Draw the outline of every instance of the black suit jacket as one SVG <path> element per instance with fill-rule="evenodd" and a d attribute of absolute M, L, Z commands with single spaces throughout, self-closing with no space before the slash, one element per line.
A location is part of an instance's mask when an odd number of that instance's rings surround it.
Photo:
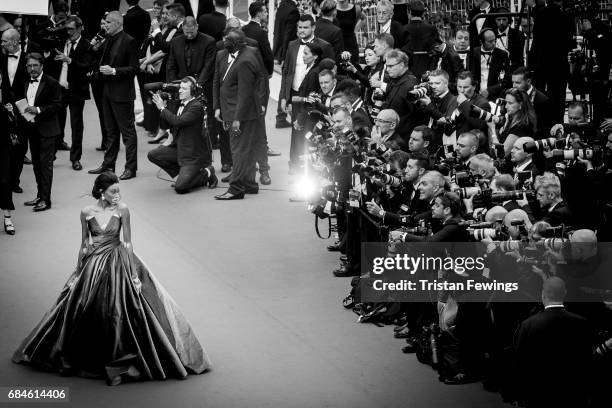
<path fill-rule="evenodd" d="M 333 48 L 337 59 L 340 55 L 344 50 L 344 42 L 341 28 L 335 24 L 331 21 L 324 18 L 318 18 L 315 24 L 315 36 L 324 40 L 328 42 Z"/>
<path fill-rule="evenodd" d="M 433 49 L 434 41 L 439 38 L 438 31 L 435 26 L 424 22 L 420 20 L 411 20 L 404 28 L 406 42 L 401 49 L 409 55 L 409 66 L 412 73 L 419 79 L 420 79 L 424 72 L 428 70 L 431 64 L 431 58 L 429 54 L 413 54 L 416 52 L 424 52 L 428 53 Z"/>
<path fill-rule="evenodd" d="M 406 34 L 403 25 L 399 22 L 393 19 L 390 26 L 389 33 L 394 39 L 394 44 L 393 48 L 397 49 L 401 49 L 405 45 L 406 41 Z M 380 33 L 380 25 L 377 24 L 377 32 Z"/>
<path fill-rule="evenodd" d="M 198 7 L 197 15 L 196 16 L 192 8 L 189 0 L 174 0 L 174 4 L 182 4 L 185 9 L 185 16 L 194 16 L 197 22 L 199 18 L 202 14 L 212 13 L 215 10 L 214 5 L 212 0 L 199 0 Z"/>
<path fill-rule="evenodd" d="M 531 66 L 539 68 L 543 66 L 553 68 L 556 74 L 566 74 L 560 69 L 567 69 L 567 53 L 573 48 L 574 44 L 573 36 L 574 28 L 572 17 L 565 13 L 556 4 L 552 4 L 538 10 L 534 17 L 537 24 L 534 24 L 533 35 L 533 42 L 531 50 L 534 56 L 535 61 L 530 61 Z"/>
<path fill-rule="evenodd" d="M 562 201 L 554 207 L 552 211 L 545 211 L 545 214 L 542 220 L 547 222 L 554 227 L 564 224 L 567 226 L 572 226 L 573 218 L 571 211 L 569 207 L 565 201 Z"/>
<path fill-rule="evenodd" d="M 61 107 L 61 87 L 57 81 L 47 74 L 43 73 L 39 78 L 39 84 L 34 101 L 34 106 L 40 109 L 40 113 L 35 116 L 34 123 L 37 133 L 42 137 L 56 137 L 60 132 L 59 120 L 57 114 Z M 28 79 L 24 85 L 23 94 L 25 96 L 30 83 Z"/>
<path fill-rule="evenodd" d="M 280 61 L 284 61 L 288 45 L 292 41 L 296 39 L 297 35 L 297 23 L 299 19 L 299 12 L 294 0 L 281 0 L 276 11 L 275 20 L 273 46 L 273 50 L 274 58 Z"/>
<path fill-rule="evenodd" d="M 522 32 L 516 29 L 509 27 L 507 37 L 507 49 L 504 50 L 509 54 L 510 64 L 510 73 L 514 71 L 518 67 L 524 66 L 524 50 L 525 38 Z M 500 33 L 495 29 L 496 36 L 500 37 Z"/>
<path fill-rule="evenodd" d="M 449 88 L 456 93 L 456 78 L 459 73 L 464 70 L 462 59 L 450 44 L 447 44 L 443 53 L 431 59 L 431 64 L 428 70 L 436 70 L 440 62 L 440 68 L 448 73 L 449 77 Z"/>
<path fill-rule="evenodd" d="M 187 68 L 184 54 L 186 37 L 183 35 L 173 38 L 171 42 L 167 63 L 166 79 L 169 81 L 179 80 L 187 76 L 192 76 L 206 89 L 211 89 L 215 63 L 216 45 L 214 39 L 209 35 L 198 33 L 194 40 L 193 50 L 193 55 L 191 65 L 191 70 Z"/>
<path fill-rule="evenodd" d="M 0 56 L 0 73 L 2 77 L 2 82 L 1 86 L 2 92 L 2 99 L 3 103 L 14 102 L 23 98 L 24 96 L 24 86 L 28 78 L 27 72 L 25 66 L 26 61 L 25 60 L 26 55 L 22 52 L 19 57 L 17 68 L 12 85 L 9 80 L 8 71 L 8 56 L 3 53 Z"/>
<path fill-rule="evenodd" d="M 489 73 L 487 83 L 487 90 L 489 94 L 488 100 L 491 100 L 499 96 L 505 88 L 509 88 L 511 84 L 511 74 L 509 71 L 509 60 L 508 53 L 498 48 L 494 48 L 492 52 L 489 68 Z M 481 68 L 481 48 L 474 48 L 468 58 L 468 70 L 474 74 L 476 81 L 480 82 Z"/>
<path fill-rule="evenodd" d="M 224 30 L 226 25 L 227 17 L 223 14 L 214 10 L 213 12 L 204 14 L 201 15 L 198 20 L 199 30 L 200 32 L 208 35 L 214 38 L 215 41 L 220 41 L 222 38 Z"/>
<path fill-rule="evenodd" d="M 469 99 L 458 105 L 458 108 L 460 115 L 456 122 L 457 123 L 456 134 L 459 135 L 462 133 L 467 132 L 473 129 L 478 129 L 482 130 L 486 133 L 488 128 L 487 123 L 483 120 L 475 118 L 470 115 L 471 106 L 474 105 L 479 107 L 487 111 L 491 111 L 491 107 L 487 99 L 475 92 L 471 99 Z"/>
<path fill-rule="evenodd" d="M 463 220 L 459 218 L 451 218 L 443 223 L 440 229 L 429 236 L 419 236 L 411 234 L 407 234 L 405 241 L 408 242 L 466 242 L 467 236 L 466 228 L 463 224 Z"/>
<path fill-rule="evenodd" d="M 103 75 L 99 72 L 97 76 L 103 83 L 103 96 L 115 102 L 126 102 L 133 101 L 135 97 L 134 77 L 138 71 L 138 50 L 135 40 L 125 32 L 121 31 L 115 35 L 115 40 L 107 38 L 106 43 L 103 48 L 100 64 L 104 63 L 106 54 L 110 56 L 108 65 L 116 69 L 116 75 Z"/>
<path fill-rule="evenodd" d="M 172 145 L 177 147 L 177 159 L 179 166 L 196 165 L 204 166 L 205 143 L 202 134 L 203 109 L 201 103 L 196 99 L 192 99 L 184 108 L 179 116 L 167 109 L 160 111 L 160 121 L 165 128 L 170 127 L 172 132 L 173 138 Z"/>
<path fill-rule="evenodd" d="M 393 109 L 401 118 L 396 130 L 402 136 L 410 134 L 412 130 L 418 123 L 417 116 L 421 117 L 421 115 L 415 115 L 416 111 L 414 103 L 410 102 L 407 97 L 408 91 L 412 90 L 418 83 L 417 79 L 409 70 L 400 78 L 392 79 L 388 82 L 386 93 L 386 99 L 381 109 Z"/>
<path fill-rule="evenodd" d="M 300 45 L 300 39 L 295 40 L 290 42 L 287 51 L 285 60 L 282 69 L 281 89 L 280 94 L 281 99 L 286 99 L 288 104 L 291 101 L 290 95 L 294 78 L 296 61 Z M 333 48 L 328 42 L 315 36 L 313 42 L 318 44 L 323 50 L 323 54 L 322 58 L 331 58 L 335 60 L 335 56 Z"/>
<path fill-rule="evenodd" d="M 469 10 L 468 15 L 469 28 L 468 28 L 470 40 L 470 45 L 473 49 L 480 46 L 479 33 L 477 29 L 476 22 L 472 22 L 472 20 L 477 14 L 481 14 L 483 12 L 477 7 Z M 481 29 L 489 28 L 495 30 L 497 26 L 496 23 L 495 18 L 491 17 L 486 17 L 483 25 Z M 489 14 L 493 12 L 492 7 L 489 11 Z"/>
<path fill-rule="evenodd" d="M 242 121 L 256 120 L 262 115 L 259 83 L 260 73 L 260 63 L 257 57 L 257 49 L 246 46 L 239 53 L 236 59 L 228 70 L 228 50 L 221 50 L 217 54 L 213 86 L 213 109 L 220 109 L 222 120 L 231 122 L 235 120 Z"/>
<path fill-rule="evenodd" d="M 90 99 L 89 86 L 89 79 L 87 75 L 90 72 L 94 65 L 93 55 L 90 51 L 90 44 L 88 40 L 83 37 L 81 37 L 74 51 L 69 55 L 72 60 L 70 64 L 68 64 L 67 81 L 69 85 L 69 89 L 64 91 L 64 95 L 68 96 L 69 100 L 86 100 Z M 45 60 L 45 73 L 49 74 L 59 82 L 63 63 L 59 61 L 54 60 L 54 54 Z"/>
<path fill-rule="evenodd" d="M 123 18 L 124 24 L 123 22 L 124 31 L 135 39 L 138 49 L 142 45 L 143 41 L 148 37 L 151 24 L 151 18 L 148 12 L 147 12 L 138 5 L 128 9 Z"/>
<path fill-rule="evenodd" d="M 587 387 L 589 383 L 590 365 L 594 340 L 588 322 L 583 318 L 567 311 L 563 308 L 549 308 L 523 321 L 515 335 L 514 344 L 516 365 L 518 370 L 516 377 L 520 383 L 518 388 L 523 393 L 522 397 L 529 407 L 586 407 Z"/>
<path fill-rule="evenodd" d="M 534 93 L 530 96 L 533 104 L 537 119 L 536 139 L 540 139 L 550 137 L 549 134 L 550 127 L 553 125 L 552 120 L 552 116 L 550 100 L 544 93 L 534 87 Z"/>
<path fill-rule="evenodd" d="M 274 67 L 274 58 L 270 44 L 268 38 L 267 32 L 263 29 L 259 23 L 252 21 L 242 27 L 242 31 L 244 32 L 246 36 L 253 39 L 257 41 L 259 50 L 261 54 L 265 67 L 269 75 L 272 75 Z"/>

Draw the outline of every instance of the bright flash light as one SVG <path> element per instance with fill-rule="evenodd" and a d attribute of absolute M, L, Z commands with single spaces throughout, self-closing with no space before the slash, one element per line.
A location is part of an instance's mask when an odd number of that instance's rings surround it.
<path fill-rule="evenodd" d="M 318 184 L 312 178 L 306 177 L 302 177 L 294 183 L 293 189 L 293 193 L 291 199 L 293 201 L 304 201 L 309 199 L 315 195 L 318 188 Z"/>

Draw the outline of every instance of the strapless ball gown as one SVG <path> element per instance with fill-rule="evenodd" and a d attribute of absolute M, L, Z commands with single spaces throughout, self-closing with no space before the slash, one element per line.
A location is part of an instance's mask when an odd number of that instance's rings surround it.
<path fill-rule="evenodd" d="M 27 364 L 43 370 L 58 372 L 62 374 L 105 379 L 109 385 L 116 385 L 126 381 L 161 380 L 172 377 L 183 378 L 190 374 L 201 374 L 210 368 L 210 361 L 189 324 L 174 301 L 139 258 L 127 251 L 120 241 L 121 217 L 116 212 L 103 229 L 95 217 L 89 218 L 87 223 L 92 239 L 86 255 L 66 283 L 53 307 L 26 338 L 14 354 L 12 362 Z"/>

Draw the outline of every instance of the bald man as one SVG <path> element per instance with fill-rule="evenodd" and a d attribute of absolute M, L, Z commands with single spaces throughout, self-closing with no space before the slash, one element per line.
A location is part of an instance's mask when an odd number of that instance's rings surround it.
<path fill-rule="evenodd" d="M 117 11 L 112 11 L 105 17 L 107 37 L 96 74 L 102 84 L 103 106 L 104 121 L 108 139 L 103 163 L 97 168 L 89 171 L 90 174 L 99 174 L 109 170 L 114 171 L 119 151 L 120 136 L 122 137 L 126 150 L 126 160 L 125 169 L 119 178 L 125 180 L 136 177 L 137 165 L 137 139 L 134 120 L 134 105 L 135 95 L 134 78 L 138 70 L 138 51 L 136 41 L 123 31 L 123 16 Z"/>
<path fill-rule="evenodd" d="M 544 311 L 523 321 L 514 339 L 514 348 L 516 353 L 517 377 L 520 383 L 519 391 L 527 407 L 575 408 L 587 406 L 590 365 L 594 340 L 591 332 L 591 328 L 585 319 L 566 310 L 563 304 L 566 293 L 565 281 L 557 277 L 550 277 L 543 282 L 542 300 Z"/>
<path fill-rule="evenodd" d="M 524 144 L 527 143 L 534 142 L 534 139 L 530 137 L 519 137 L 514 143 L 510 152 L 510 160 L 514 167 L 512 170 L 515 176 L 515 180 L 523 182 L 525 181 L 523 177 L 519 177 L 518 174 L 522 172 L 531 172 L 531 181 L 535 180 L 535 177 L 540 174 L 540 173 L 533 160 L 533 154 L 524 152 Z"/>

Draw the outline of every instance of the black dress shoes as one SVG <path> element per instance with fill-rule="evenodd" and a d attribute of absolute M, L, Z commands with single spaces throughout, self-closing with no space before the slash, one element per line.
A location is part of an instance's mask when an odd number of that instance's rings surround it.
<path fill-rule="evenodd" d="M 153 139 L 148 141 L 149 144 L 158 144 L 160 143 L 168 137 L 168 132 L 164 132 L 164 133 L 159 134 L 154 138 Z"/>
<path fill-rule="evenodd" d="M 267 156 L 280 156 L 281 154 L 280 152 L 272 150 L 273 149 L 268 148 L 267 151 Z"/>
<path fill-rule="evenodd" d="M 244 198 L 244 194 L 234 194 L 227 192 L 225 193 L 220 195 L 216 195 L 214 198 L 218 200 L 233 200 L 242 199 Z"/>
<path fill-rule="evenodd" d="M 102 146 L 97 147 L 95 148 L 97 152 L 98 151 L 106 151 L 106 147 Z"/>
<path fill-rule="evenodd" d="M 26 165 L 32 165 L 32 162 L 30 158 L 26 156 L 24 156 L 23 163 Z"/>
<path fill-rule="evenodd" d="M 128 180 L 136 177 L 136 172 L 131 170 L 126 169 L 119 177 L 120 180 Z"/>
<path fill-rule="evenodd" d="M 79 160 L 72 162 L 72 166 L 73 170 L 79 171 L 83 168 Z"/>
<path fill-rule="evenodd" d="M 35 206 L 41 202 L 41 199 L 38 197 L 35 198 L 35 199 L 28 201 L 24 202 L 24 205 L 27 206 Z"/>
<path fill-rule="evenodd" d="M 345 266 L 344 265 L 339 268 L 333 271 L 334 276 L 339 277 L 347 277 L 360 276 L 359 272 L 355 272 L 351 271 Z"/>
<path fill-rule="evenodd" d="M 88 171 L 88 174 L 99 174 L 103 173 L 107 171 L 110 171 L 114 173 L 114 169 L 113 168 L 109 168 L 102 166 L 99 167 Z"/>
<path fill-rule="evenodd" d="M 227 173 L 231 171 L 231 168 L 232 166 L 228 164 L 223 164 L 221 170 L 222 173 Z"/>
<path fill-rule="evenodd" d="M 231 177 L 231 172 L 230 174 L 226 176 L 221 179 L 221 182 L 228 183 L 230 181 Z"/>
<path fill-rule="evenodd" d="M 260 183 L 263 185 L 270 185 L 271 183 L 271 179 L 268 172 L 266 171 L 267 172 L 262 172 L 260 176 Z"/>
<path fill-rule="evenodd" d="M 43 201 L 40 201 L 39 203 L 35 205 L 33 209 L 35 212 L 39 212 L 47 210 L 51 208 L 51 205 Z"/>
<path fill-rule="evenodd" d="M 331 252 L 336 252 L 340 251 L 339 244 L 340 243 L 336 242 L 332 245 L 327 246 L 327 250 Z"/>
<path fill-rule="evenodd" d="M 16 193 L 23 193 L 23 189 L 19 186 L 14 186 L 12 189 L 13 192 Z"/>
<path fill-rule="evenodd" d="M 68 151 L 70 151 L 70 146 L 65 142 L 63 141 L 58 145 L 57 150 Z"/>
<path fill-rule="evenodd" d="M 217 187 L 219 181 L 215 173 L 215 170 L 213 166 L 211 166 L 207 168 L 210 170 L 211 174 L 208 179 L 208 181 L 207 183 L 209 188 L 212 189 Z"/>

